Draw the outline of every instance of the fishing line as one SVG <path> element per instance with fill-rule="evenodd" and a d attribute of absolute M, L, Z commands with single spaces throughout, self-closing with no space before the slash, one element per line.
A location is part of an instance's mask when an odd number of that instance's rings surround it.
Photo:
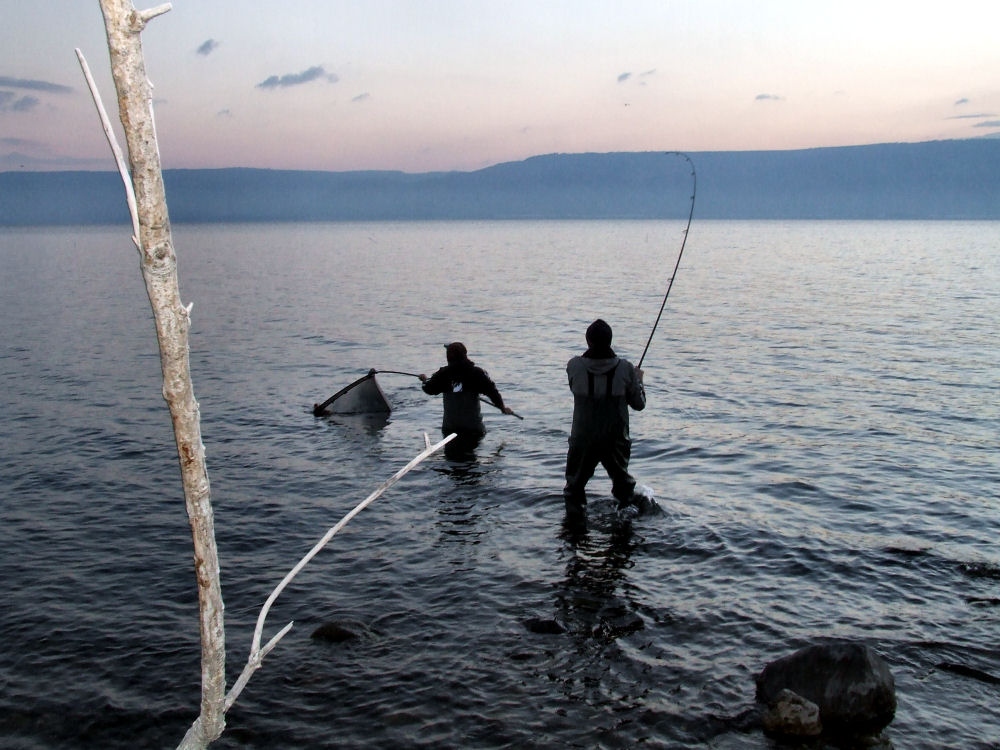
<path fill-rule="evenodd" d="M 419 378 L 420 376 L 419 374 L 408 372 L 393 370 L 373 370 L 372 372 L 376 374 L 386 373 L 393 374 L 397 374 Z"/>
<path fill-rule="evenodd" d="M 668 155 L 675 155 L 684 158 L 689 164 L 691 168 L 692 184 L 692 192 L 690 202 L 690 208 L 686 226 L 683 232 L 683 239 L 669 283 L 658 313 L 637 368 L 641 368 L 642 364 L 661 318 L 668 297 L 677 274 L 686 243 L 693 216 L 697 184 L 696 170 L 692 159 L 686 154 L 682 152 L 667 152 Z"/>

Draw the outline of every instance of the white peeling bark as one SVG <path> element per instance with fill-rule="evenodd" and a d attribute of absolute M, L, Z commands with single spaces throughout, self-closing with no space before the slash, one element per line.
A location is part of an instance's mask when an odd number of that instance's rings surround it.
<path fill-rule="evenodd" d="M 220 736 L 224 728 L 225 658 L 224 612 L 207 468 L 201 434 L 199 408 L 194 396 L 189 359 L 190 308 L 182 305 L 152 108 L 152 89 L 145 70 L 140 35 L 149 19 L 170 10 L 169 4 L 139 13 L 130 0 L 99 0 L 105 22 L 112 72 L 118 97 L 120 115 L 127 142 L 128 158 L 139 226 L 138 245 L 142 273 L 154 316 L 163 373 L 163 394 L 171 413 L 187 510 L 194 544 L 194 559 L 199 595 L 202 685 L 201 711 L 180 747 L 203 748 Z"/>

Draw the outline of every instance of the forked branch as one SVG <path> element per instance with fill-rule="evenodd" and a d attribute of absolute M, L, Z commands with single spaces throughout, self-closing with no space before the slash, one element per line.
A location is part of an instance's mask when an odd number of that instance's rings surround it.
<path fill-rule="evenodd" d="M 264 657 L 292 627 L 293 623 L 289 623 L 262 648 L 260 646 L 265 620 L 273 603 L 291 581 L 320 550 L 352 519 L 416 466 L 456 437 L 456 433 L 452 433 L 433 446 L 425 432 L 425 449 L 401 469 L 383 483 L 326 533 L 314 546 L 292 569 L 273 590 L 260 611 L 254 633 L 248 660 L 240 676 L 227 695 L 225 707 L 227 711 L 233 704 L 254 672 L 259 668 Z"/>

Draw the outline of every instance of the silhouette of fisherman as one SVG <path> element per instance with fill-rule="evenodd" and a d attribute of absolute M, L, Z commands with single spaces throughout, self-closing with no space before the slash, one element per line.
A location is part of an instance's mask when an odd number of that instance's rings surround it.
<path fill-rule="evenodd" d="M 486 371 L 476 365 L 469 359 L 465 345 L 459 341 L 446 345 L 447 365 L 439 369 L 431 376 L 420 375 L 423 391 L 430 395 L 443 395 L 442 435 L 457 433 L 457 438 L 446 446 L 446 453 L 453 455 L 472 452 L 486 433 L 480 406 L 480 395 L 484 395 L 505 414 L 512 414 L 513 410 L 506 406 L 495 384 Z"/>
<path fill-rule="evenodd" d="M 629 429 L 629 408 L 639 411 L 645 407 L 646 402 L 641 370 L 625 359 L 619 358 L 611 348 L 612 330 L 607 322 L 598 318 L 586 330 L 587 351 L 569 360 L 566 368 L 570 390 L 574 396 L 574 411 L 566 463 L 564 496 L 568 518 L 582 516 L 586 506 L 585 488 L 600 463 L 612 481 L 612 493 L 622 509 L 632 501 L 636 481 L 628 471 L 631 449 Z"/>

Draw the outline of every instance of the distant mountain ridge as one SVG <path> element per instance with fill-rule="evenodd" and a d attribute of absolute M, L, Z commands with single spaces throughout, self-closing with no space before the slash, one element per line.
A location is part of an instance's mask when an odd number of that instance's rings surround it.
<path fill-rule="evenodd" d="M 549 154 L 469 172 L 408 173 L 388 171 L 327 172 L 249 169 L 164 170 L 171 219 L 174 223 L 380 220 L 625 219 L 683 218 L 689 210 L 692 181 L 687 161 L 664 152 Z M 688 152 L 697 170 L 696 217 L 707 219 L 1000 219 L 1000 139 L 974 139 L 778 151 Z M 129 223 L 121 182 L 116 172 L 44 172 L 0 171 L 0 225 L 61 225 Z"/>

